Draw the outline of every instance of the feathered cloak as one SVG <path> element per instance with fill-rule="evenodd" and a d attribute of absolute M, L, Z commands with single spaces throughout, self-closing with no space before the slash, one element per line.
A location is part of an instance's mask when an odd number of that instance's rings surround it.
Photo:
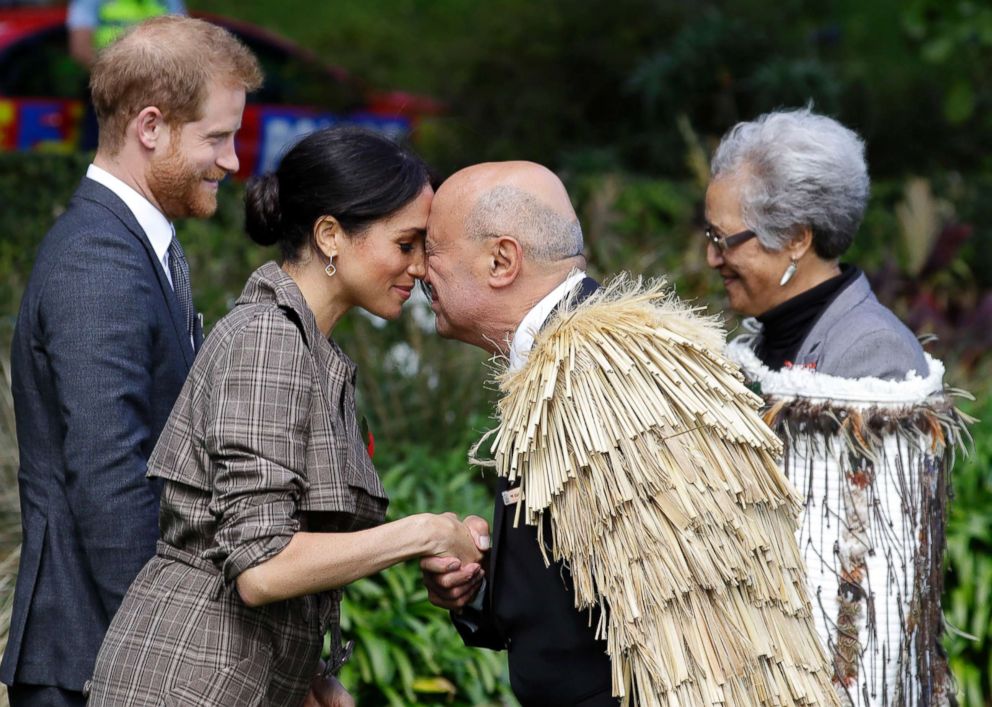
<path fill-rule="evenodd" d="M 728 346 L 728 356 L 740 364 L 747 379 L 762 393 L 767 404 L 765 419 L 784 441 L 783 471 L 801 493 L 803 502 L 798 541 L 805 562 L 817 629 L 835 668 L 835 685 L 843 704 L 864 707 L 937 707 L 954 703 L 953 683 L 939 641 L 943 629 L 941 605 L 946 515 L 954 447 L 968 438 L 968 418 L 955 410 L 943 384 L 944 365 L 927 355 L 929 374 L 925 378 L 912 374 L 903 381 L 840 378 L 801 368 L 769 371 L 752 352 L 753 337 L 745 334 Z"/>
<path fill-rule="evenodd" d="M 517 517 L 541 531 L 543 513 L 550 517 L 552 555 L 571 569 L 576 610 L 602 609 L 596 632 L 605 639 L 613 673 L 613 692 L 628 704 L 676 707 L 700 705 L 836 705 L 827 658 L 816 636 L 795 536 L 799 499 L 775 463 L 782 444 L 757 415 L 762 400 L 746 388 L 736 367 L 723 357 L 724 334 L 713 320 L 701 317 L 666 293 L 662 281 L 646 285 L 620 277 L 584 302 L 553 316 L 538 336 L 523 368 L 500 376 L 499 424 L 488 451 L 499 474 L 520 482 L 522 497 Z"/>

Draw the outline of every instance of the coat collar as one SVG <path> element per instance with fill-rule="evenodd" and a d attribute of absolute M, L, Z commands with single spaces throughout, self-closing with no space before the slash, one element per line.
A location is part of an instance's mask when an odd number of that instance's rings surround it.
<path fill-rule="evenodd" d="M 293 278 L 289 275 L 274 261 L 269 261 L 256 270 L 249 279 L 235 305 L 265 303 L 272 303 L 289 313 L 301 332 L 306 346 L 315 356 L 320 364 L 334 367 L 342 365 L 346 368 L 349 380 L 354 380 L 357 368 L 355 363 L 342 351 L 334 341 L 324 336 L 318 326 L 314 315 Z"/>
<path fill-rule="evenodd" d="M 829 304 L 802 343 L 796 357 L 797 361 L 804 361 L 808 356 L 812 355 L 836 324 L 845 317 L 856 307 L 865 301 L 876 300 L 866 276 L 862 273 L 836 296 L 833 302 Z"/>

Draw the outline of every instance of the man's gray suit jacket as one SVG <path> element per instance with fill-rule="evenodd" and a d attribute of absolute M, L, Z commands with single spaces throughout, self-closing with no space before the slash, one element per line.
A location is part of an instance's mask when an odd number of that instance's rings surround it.
<path fill-rule="evenodd" d="M 158 533 L 159 486 L 145 478 L 146 464 L 192 364 L 194 352 L 179 303 L 152 246 L 131 212 L 111 190 L 86 178 L 42 242 L 19 311 L 12 348 L 12 384 L 19 450 L 19 485 L 23 541 L 8 641 L 0 668 L 0 680 L 80 690 L 90 677 L 103 636 L 131 581 L 154 552 Z"/>

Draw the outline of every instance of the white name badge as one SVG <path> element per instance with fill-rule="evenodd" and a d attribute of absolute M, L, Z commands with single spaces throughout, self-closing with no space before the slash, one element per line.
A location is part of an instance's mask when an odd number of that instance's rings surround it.
<path fill-rule="evenodd" d="M 522 494 L 520 487 L 516 487 L 502 492 L 503 501 L 505 506 L 510 506 L 517 503 L 521 500 Z"/>

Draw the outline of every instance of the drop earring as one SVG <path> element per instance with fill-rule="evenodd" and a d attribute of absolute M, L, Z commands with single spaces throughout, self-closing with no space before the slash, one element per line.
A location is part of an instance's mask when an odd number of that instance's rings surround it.
<path fill-rule="evenodd" d="M 324 268 L 325 274 L 329 277 L 333 277 L 336 273 L 337 269 L 334 263 L 335 255 L 331 255 L 329 261 L 328 265 Z"/>
<path fill-rule="evenodd" d="M 794 258 L 790 258 L 790 262 L 780 280 L 779 285 L 783 287 L 791 281 L 798 269 L 797 260 Z"/>

